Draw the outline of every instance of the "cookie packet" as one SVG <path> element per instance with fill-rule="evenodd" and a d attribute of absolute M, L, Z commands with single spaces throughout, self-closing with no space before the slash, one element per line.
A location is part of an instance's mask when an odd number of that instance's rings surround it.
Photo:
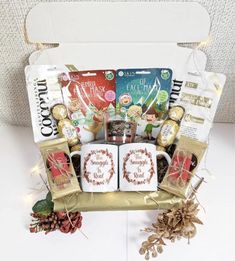
<path fill-rule="evenodd" d="M 70 194 L 78 192 L 81 192 L 81 190 L 73 167 L 67 142 L 65 138 L 60 138 L 52 140 L 49 141 L 45 141 L 38 144 L 40 149 L 40 150 L 47 173 L 48 181 L 53 200 L 56 199 L 61 198 Z"/>
<path fill-rule="evenodd" d="M 163 180 L 160 185 L 160 188 L 170 193 L 183 198 L 187 198 L 192 190 L 192 182 L 191 184 L 192 179 L 195 175 L 195 173 L 206 150 L 207 144 L 192 139 L 184 136 L 181 136 L 178 143 L 173 155 L 171 163 L 168 168 L 167 172 Z"/>
<path fill-rule="evenodd" d="M 171 69 L 165 68 L 146 68 L 142 69 L 120 69 L 117 71 L 116 90 L 116 109 L 122 114 L 126 115 L 138 123 L 137 130 L 137 134 L 150 140 L 157 136 L 162 122 L 166 114 L 168 107 L 169 97 L 171 89 L 171 85 L 172 73 Z"/>
<path fill-rule="evenodd" d="M 104 138 L 103 118 L 106 111 L 111 114 L 115 114 L 115 96 L 116 98 L 115 87 L 116 75 L 114 70 L 95 70 L 93 71 L 87 71 L 71 72 L 60 75 L 59 79 L 62 87 L 62 91 L 64 102 L 68 110 L 68 116 L 72 121 L 78 133 L 81 142 L 86 143 L 98 139 Z"/>
<path fill-rule="evenodd" d="M 186 112 L 181 122 L 181 126 L 179 132 L 179 136 L 183 135 L 202 142 L 207 142 L 210 130 L 212 126 L 214 118 L 218 105 L 226 79 L 225 75 L 217 73 L 209 72 L 205 72 L 201 75 L 192 73 L 188 73 L 186 79 L 183 83 L 178 97 L 174 104 L 182 105 L 185 108 Z"/>
<path fill-rule="evenodd" d="M 25 67 L 25 71 L 26 83 L 30 108 L 32 125 L 34 135 L 34 139 L 35 143 L 47 140 L 57 138 L 59 137 L 56 122 L 53 118 L 51 114 L 51 109 L 55 104 L 64 102 L 63 101 L 60 84 L 58 80 L 58 76 L 63 72 L 68 70 L 66 66 L 44 65 L 30 65 Z"/>

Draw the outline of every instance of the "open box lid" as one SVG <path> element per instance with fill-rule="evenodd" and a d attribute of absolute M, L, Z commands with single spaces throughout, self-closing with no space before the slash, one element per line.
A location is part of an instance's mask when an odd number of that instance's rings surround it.
<path fill-rule="evenodd" d="M 172 67 L 175 73 L 187 63 L 187 69 L 191 70 L 195 70 L 195 57 L 192 57 L 192 49 L 177 46 L 178 43 L 200 42 L 207 39 L 210 26 L 210 20 L 207 12 L 199 3 L 176 3 L 170 2 L 166 3 L 144 2 L 91 2 L 61 3 L 41 3 L 35 6 L 29 13 L 26 20 L 26 30 L 29 43 L 59 43 L 58 47 L 40 50 L 33 53 L 30 57 L 30 64 L 74 64 L 79 69 L 131 68 L 146 67 Z M 204 71 L 206 63 L 206 56 L 202 51 L 195 50 L 197 67 Z"/>

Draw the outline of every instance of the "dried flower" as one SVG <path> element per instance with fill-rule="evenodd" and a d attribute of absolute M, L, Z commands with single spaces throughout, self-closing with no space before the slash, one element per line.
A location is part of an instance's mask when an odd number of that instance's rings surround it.
<path fill-rule="evenodd" d="M 196 228 L 195 223 L 199 224 L 203 224 L 200 219 L 196 218 L 199 211 L 198 206 L 192 199 L 182 202 L 182 206 L 179 208 L 175 207 L 165 212 L 158 215 L 156 223 L 152 224 L 152 227 L 148 228 L 145 228 L 144 232 L 152 233 L 147 240 L 143 242 L 139 252 L 141 255 L 145 255 L 145 259 L 148 260 L 150 259 L 150 253 L 153 258 L 154 257 L 163 252 L 163 245 L 165 245 L 165 240 L 169 240 L 173 242 L 182 238 L 183 237 L 189 239 L 195 236 L 196 232 Z"/>

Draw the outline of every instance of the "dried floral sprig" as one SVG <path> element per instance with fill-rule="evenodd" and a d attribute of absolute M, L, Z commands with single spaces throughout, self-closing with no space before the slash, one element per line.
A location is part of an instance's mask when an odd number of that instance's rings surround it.
<path fill-rule="evenodd" d="M 68 212 L 66 211 L 54 212 L 53 207 L 54 209 L 54 204 L 52 200 L 52 196 L 50 192 L 48 192 L 45 199 L 40 200 L 35 203 L 32 209 L 34 213 L 31 213 L 32 219 L 33 217 L 32 222 L 30 225 L 29 229 L 31 233 L 36 233 L 42 231 L 44 231 L 46 235 L 47 234 L 52 231 L 59 230 L 64 233 L 73 233 L 77 230 L 81 230 L 80 229 L 82 225 L 82 217 L 80 212 Z"/>
<path fill-rule="evenodd" d="M 189 240 L 196 235 L 196 228 L 195 223 L 199 224 L 203 224 L 201 220 L 197 216 L 199 209 L 199 204 L 195 203 L 193 198 L 182 203 L 180 208 L 175 207 L 165 212 L 161 213 L 157 216 L 157 222 L 151 225 L 153 227 L 143 229 L 145 232 L 152 233 L 147 240 L 143 242 L 139 252 L 141 255 L 145 255 L 145 259 L 149 261 L 150 257 L 157 257 L 158 253 L 163 253 L 163 245 L 166 245 L 164 240 L 169 240 L 174 243 L 176 239 L 179 240 L 183 237 Z"/>

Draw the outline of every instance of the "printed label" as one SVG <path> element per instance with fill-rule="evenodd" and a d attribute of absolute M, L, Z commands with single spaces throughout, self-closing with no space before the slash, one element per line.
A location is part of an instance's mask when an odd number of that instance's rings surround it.
<path fill-rule="evenodd" d="M 198 87 L 198 83 L 187 81 L 186 80 L 185 87 L 192 88 L 196 89 Z"/>
<path fill-rule="evenodd" d="M 70 125 L 66 125 L 62 128 L 62 132 L 64 136 L 68 139 L 75 139 L 77 138 L 77 134 L 75 130 L 74 126 Z"/>
<path fill-rule="evenodd" d="M 37 110 L 36 108 L 37 116 L 37 120 L 39 129 L 42 136 L 46 137 L 50 137 L 52 138 L 57 136 L 58 134 L 56 124 L 51 114 L 49 104 L 49 99 L 47 81 L 45 80 L 39 80 L 35 79 L 34 86 L 34 93 L 36 104 Z"/>
<path fill-rule="evenodd" d="M 178 80 L 174 79 L 173 81 L 173 85 L 171 90 L 169 102 L 169 107 L 171 108 L 174 104 L 179 99 L 183 83 L 183 81 Z"/>
<path fill-rule="evenodd" d="M 161 137 L 164 142 L 166 142 L 169 138 L 170 137 L 173 135 L 174 135 L 175 130 L 175 126 L 173 124 L 173 126 L 169 124 L 165 124 L 165 126 L 164 124 L 161 130 Z"/>
<path fill-rule="evenodd" d="M 195 95 L 188 93 L 182 93 L 182 97 L 181 95 L 180 101 L 186 102 L 191 104 L 194 105 L 195 105 L 207 108 L 211 108 L 212 104 L 212 99 L 210 98 L 197 95 Z"/>
<path fill-rule="evenodd" d="M 154 166 L 154 164 L 151 152 L 150 152 L 146 149 L 138 149 L 134 150 L 129 150 L 129 152 L 124 156 L 123 161 L 123 178 L 127 180 L 128 183 L 131 183 L 135 185 L 139 185 L 148 184 L 150 183 L 152 178 L 155 173 Z"/>
<path fill-rule="evenodd" d="M 83 171 L 83 175 L 87 182 L 91 184 L 96 186 L 108 184 L 110 183 L 110 181 L 115 173 L 113 155 L 108 149 L 104 150 L 105 149 L 100 149 L 95 150 L 91 150 L 84 158 Z"/>

